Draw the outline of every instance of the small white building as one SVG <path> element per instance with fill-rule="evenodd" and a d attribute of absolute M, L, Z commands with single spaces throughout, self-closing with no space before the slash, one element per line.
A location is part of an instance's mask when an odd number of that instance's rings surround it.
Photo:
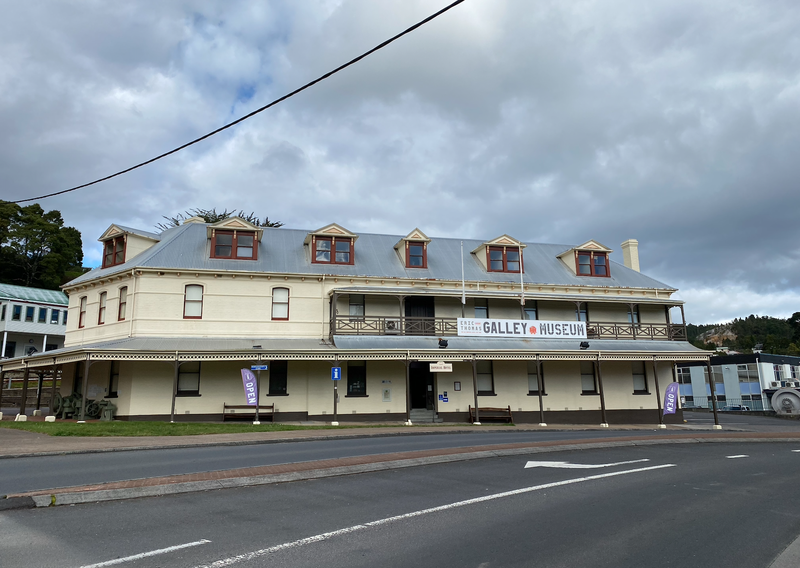
<path fill-rule="evenodd" d="M 60 291 L 49 290 L 4 284 L 0 284 L 0 333 L 2 333 L 2 343 L 0 347 L 0 359 L 19 357 L 63 348 L 64 344 L 67 318 L 68 298 L 66 294 Z"/>

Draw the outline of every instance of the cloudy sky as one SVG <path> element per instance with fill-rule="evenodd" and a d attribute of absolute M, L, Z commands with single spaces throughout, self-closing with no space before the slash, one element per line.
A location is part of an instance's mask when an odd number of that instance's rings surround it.
<path fill-rule="evenodd" d="M 785 317 L 800 309 L 800 190 L 800 5 L 794 0 L 573 0 L 468 0 L 460 6 L 353 67 L 238 126 L 161 162 L 93 187 L 40 202 L 45 209 L 60 209 L 67 223 L 82 231 L 87 266 L 100 263 L 99 235 L 112 222 L 150 230 L 163 218 L 193 207 L 246 209 L 293 227 L 313 229 L 334 221 L 354 231 L 406 234 L 417 225 L 430 236 L 492 238 L 504 232 L 525 241 L 575 244 L 594 239 L 609 246 L 620 263 L 622 240 L 639 239 L 642 271 L 680 289 L 690 323 L 721 321 L 753 313 Z M 84 183 L 157 155 L 248 113 L 357 55 L 448 4 L 448 0 L 331 0 L 102 2 L 98 0 L 6 2 L 0 32 L 0 199 L 23 199 Z"/>

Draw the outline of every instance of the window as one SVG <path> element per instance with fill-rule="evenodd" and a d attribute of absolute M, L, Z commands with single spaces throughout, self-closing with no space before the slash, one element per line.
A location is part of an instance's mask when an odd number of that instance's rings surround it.
<path fill-rule="evenodd" d="M 629 323 L 637 325 L 640 324 L 640 315 L 638 305 L 633 307 L 629 307 L 627 312 L 628 322 Z"/>
<path fill-rule="evenodd" d="M 588 307 L 587 303 L 583 302 L 576 306 L 576 321 L 588 322 L 589 318 L 588 317 Z"/>
<path fill-rule="evenodd" d="M 534 360 L 529 360 L 527 363 L 529 394 L 534 395 L 539 395 L 538 372 L 538 363 Z M 545 395 L 544 382 L 544 374 L 542 371 L 542 395 Z"/>
<path fill-rule="evenodd" d="M 215 230 L 213 236 L 211 249 L 212 253 L 212 258 L 227 259 L 234 259 L 257 260 L 257 243 L 254 232 L 250 231 L 227 231 Z"/>
<path fill-rule="evenodd" d="M 45 351 L 52 351 L 58 349 L 58 345 L 56 344 L 46 344 L 45 349 Z"/>
<path fill-rule="evenodd" d="M 425 243 L 419 242 L 410 242 L 406 241 L 406 267 L 411 268 L 427 268 L 427 252 Z"/>
<path fill-rule="evenodd" d="M 125 260 L 125 238 L 124 235 L 105 241 L 104 246 L 104 252 L 102 268 L 123 264 Z"/>
<path fill-rule="evenodd" d="M 85 321 L 87 301 L 87 297 L 85 296 L 80 298 L 80 307 L 78 327 L 82 329 L 85 325 Z"/>
<path fill-rule="evenodd" d="M 477 381 L 477 385 L 478 395 L 494 395 L 493 380 L 493 361 L 482 360 L 480 361 L 476 361 Z"/>
<path fill-rule="evenodd" d="M 38 313 L 38 323 L 47 323 L 47 308 L 44 308 L 40 307 Z"/>
<path fill-rule="evenodd" d="M 351 319 L 363 319 L 365 315 L 365 296 L 358 294 L 351 294 L 349 297 L 349 315 Z"/>
<path fill-rule="evenodd" d="M 68 310 L 64 310 L 63 313 L 63 318 L 62 325 L 66 325 L 67 323 L 68 314 Z"/>
<path fill-rule="evenodd" d="M 597 388 L 594 364 L 592 361 L 581 361 L 580 364 L 581 380 L 582 394 L 597 394 Z"/>
<path fill-rule="evenodd" d="M 474 317 L 480 319 L 486 319 L 489 317 L 488 300 L 486 299 L 474 299 Z"/>
<path fill-rule="evenodd" d="M 367 396 L 366 389 L 366 361 L 349 361 L 347 368 L 347 396 Z"/>
<path fill-rule="evenodd" d="M 118 321 L 122 321 L 126 319 L 127 295 L 127 287 L 123 287 L 119 289 L 119 298 L 118 317 Z"/>
<path fill-rule="evenodd" d="M 15 354 L 16 348 L 16 342 L 12 341 L 7 341 L 6 344 L 5 351 L 2 356 L 8 358 L 13 358 Z"/>
<path fill-rule="evenodd" d="M 288 361 L 283 360 L 271 361 L 270 365 L 269 376 L 268 395 L 273 396 L 281 396 L 287 394 Z"/>
<path fill-rule="evenodd" d="M 2 306 L 0 309 L 0 321 L 4 321 L 6 317 L 6 312 L 7 304 L 2 304 Z"/>
<path fill-rule="evenodd" d="M 104 324 L 105 320 L 106 309 L 107 297 L 107 292 L 102 292 L 99 296 L 98 326 Z"/>
<path fill-rule="evenodd" d="M 353 242 L 351 238 L 344 238 L 338 239 L 334 237 L 314 237 L 313 243 L 314 249 L 313 262 L 318 263 L 341 264 L 354 264 L 353 246 Z"/>
<path fill-rule="evenodd" d="M 112 361 L 110 366 L 108 390 L 106 398 L 114 398 L 118 397 L 118 387 L 120 367 L 120 361 Z"/>
<path fill-rule="evenodd" d="M 646 374 L 645 362 L 641 361 L 632 361 L 633 387 L 634 394 L 649 394 Z"/>
<path fill-rule="evenodd" d="M 272 320 L 289 320 L 289 289 L 285 288 L 273 288 L 272 293 Z"/>
<path fill-rule="evenodd" d="M 190 362 L 182 363 L 179 368 L 177 392 L 177 396 L 199 396 L 199 385 L 200 379 L 201 363 L 199 362 Z"/>
<path fill-rule="evenodd" d="M 22 307 L 18 305 L 13 305 L 12 308 L 12 320 L 15 321 L 20 321 L 21 317 Z"/>
<path fill-rule="evenodd" d="M 33 322 L 34 320 L 34 316 L 35 308 L 32 306 L 28 306 L 26 307 L 25 316 L 25 322 Z"/>
<path fill-rule="evenodd" d="M 487 264 L 490 272 L 520 272 L 521 258 L 520 248 L 498 247 L 487 247 L 487 254 L 488 260 Z"/>
<path fill-rule="evenodd" d="M 679 384 L 691 384 L 691 375 L 690 368 L 686 367 L 678 367 L 677 372 L 677 376 Z"/>
<path fill-rule="evenodd" d="M 781 365 L 773 365 L 774 376 L 776 381 L 780 381 L 784 379 L 783 366 Z"/>
<path fill-rule="evenodd" d="M 538 318 L 537 304 L 535 300 L 526 300 L 524 306 L 525 320 L 537 320 Z"/>
<path fill-rule="evenodd" d="M 199 285 L 187 285 L 185 288 L 184 315 L 184 319 L 202 319 L 203 294 L 203 287 Z"/>
<path fill-rule="evenodd" d="M 605 277 L 610 276 L 609 272 L 607 255 L 605 252 L 583 251 L 577 252 L 577 274 L 580 276 L 598 276 Z"/>

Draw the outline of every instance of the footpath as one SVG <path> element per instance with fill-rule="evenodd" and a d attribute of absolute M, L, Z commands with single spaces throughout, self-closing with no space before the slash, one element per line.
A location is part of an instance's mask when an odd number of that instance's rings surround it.
<path fill-rule="evenodd" d="M 457 433 L 527 431 L 616 431 L 616 436 L 483 445 L 390 453 L 158 477 L 36 491 L 0 496 L 0 510 L 53 506 L 166 495 L 226 488 L 260 485 L 483 458 L 592 448 L 685 443 L 742 442 L 800 442 L 800 423 L 778 420 L 778 424 L 761 427 L 751 424 L 724 426 L 724 431 L 712 430 L 710 426 L 669 425 L 666 431 L 643 425 L 614 425 L 604 428 L 581 425 L 557 425 L 473 426 L 468 424 L 427 427 L 372 427 L 186 436 L 144 437 L 55 437 L 19 430 L 0 428 L 0 473 L 4 459 L 51 455 L 182 448 L 205 446 L 268 444 L 315 440 Z"/>

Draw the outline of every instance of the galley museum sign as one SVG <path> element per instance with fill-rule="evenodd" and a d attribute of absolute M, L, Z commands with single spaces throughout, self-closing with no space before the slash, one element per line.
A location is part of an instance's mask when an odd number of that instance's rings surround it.
<path fill-rule="evenodd" d="M 493 337 L 539 339 L 587 339 L 586 322 L 571 322 L 523 320 L 483 319 L 457 318 L 458 336 L 475 337 Z"/>

